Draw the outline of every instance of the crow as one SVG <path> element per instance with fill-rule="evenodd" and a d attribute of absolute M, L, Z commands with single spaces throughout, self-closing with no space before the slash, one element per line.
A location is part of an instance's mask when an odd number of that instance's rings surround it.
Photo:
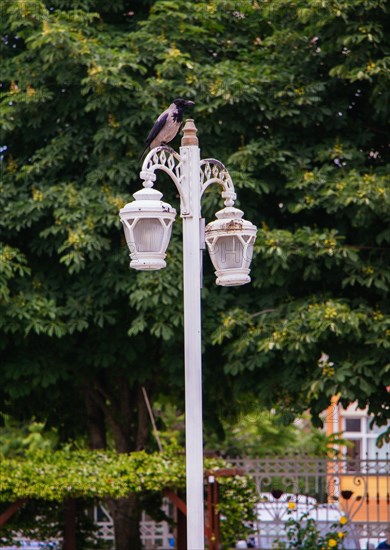
<path fill-rule="evenodd" d="M 153 127 L 146 138 L 145 147 L 140 158 L 142 158 L 148 148 L 152 149 L 161 145 L 165 145 L 174 139 L 180 128 L 183 118 L 184 109 L 192 106 L 196 103 L 192 101 L 179 98 L 174 100 L 172 104 L 158 117 Z"/>

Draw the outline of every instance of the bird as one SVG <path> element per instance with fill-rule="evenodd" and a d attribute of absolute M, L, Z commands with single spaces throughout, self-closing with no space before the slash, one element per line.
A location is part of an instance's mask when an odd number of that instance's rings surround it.
<path fill-rule="evenodd" d="M 141 160 L 148 148 L 152 149 L 159 146 L 167 144 L 175 138 L 180 128 L 183 118 L 184 111 L 187 107 L 191 107 L 195 104 L 194 101 L 177 98 L 171 104 L 156 120 L 145 141 L 145 147 L 140 157 Z"/>

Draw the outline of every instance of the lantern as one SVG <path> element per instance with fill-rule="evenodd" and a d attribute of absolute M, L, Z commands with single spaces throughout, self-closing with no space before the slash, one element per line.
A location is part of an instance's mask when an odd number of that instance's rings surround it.
<path fill-rule="evenodd" d="M 233 207 L 227 207 L 216 213 L 217 220 L 208 224 L 205 229 L 205 238 L 208 248 L 211 260 L 216 269 L 215 273 L 217 277 L 216 283 L 222 286 L 236 286 L 245 284 L 250 282 L 249 269 L 253 253 L 253 246 L 256 238 L 257 228 L 250 222 L 242 219 L 243 211 Z"/>
<path fill-rule="evenodd" d="M 162 193 L 152 188 L 144 188 L 133 195 L 136 200 L 125 205 L 120 211 L 120 217 L 123 224 L 125 235 L 131 258 L 130 267 L 139 270 L 157 270 L 166 267 L 165 256 L 166 258 L 166 250 L 170 239 L 173 221 L 175 220 L 176 210 L 167 203 L 161 201 Z"/>

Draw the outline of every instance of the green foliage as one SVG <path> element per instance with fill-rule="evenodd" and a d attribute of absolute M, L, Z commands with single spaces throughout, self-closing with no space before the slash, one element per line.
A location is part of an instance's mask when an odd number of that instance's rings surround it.
<path fill-rule="evenodd" d="M 217 507 L 221 517 L 221 543 L 223 549 L 231 549 L 239 539 L 247 539 L 253 531 L 249 523 L 255 521 L 255 505 L 258 498 L 256 489 L 253 482 L 249 477 L 240 476 L 230 477 L 218 478 L 220 503 Z"/>
<path fill-rule="evenodd" d="M 252 137 L 229 159 L 241 171 L 239 182 L 263 182 L 259 220 L 262 224 L 256 244 L 253 284 L 259 291 L 257 301 L 251 308 L 234 305 L 214 334 L 214 343 L 224 344 L 227 361 L 225 371 L 238 377 L 245 374 L 249 378 L 248 387 L 261 378 L 260 394 L 267 405 L 298 411 L 308 404 L 315 417 L 325 407 L 330 396 L 340 393 L 342 404 L 356 400 L 363 409 L 366 405 L 383 425 L 389 415 L 387 386 L 389 382 L 388 344 L 389 310 L 388 230 L 389 214 L 389 185 L 387 157 L 383 131 L 388 115 L 387 92 L 383 91 L 388 70 L 383 22 L 388 15 L 384 2 L 302 3 L 285 1 L 267 7 L 271 29 L 258 40 L 257 58 L 262 76 L 271 72 L 267 97 L 261 96 L 258 135 Z M 331 353 L 335 367 L 333 372 L 318 368 L 318 361 L 323 351 Z"/>
<path fill-rule="evenodd" d="M 345 440 L 341 439 L 339 434 L 335 434 L 330 437 L 313 426 L 310 418 L 307 414 L 297 418 L 291 423 L 291 418 L 280 413 L 263 410 L 250 409 L 245 413 L 241 414 L 237 422 L 232 425 L 226 422 L 223 425 L 225 435 L 222 442 L 213 434 L 205 437 L 205 445 L 208 450 L 213 450 L 227 457 L 261 457 L 269 455 L 281 455 L 298 453 L 313 456 L 329 456 L 333 445 L 346 444 Z"/>
<path fill-rule="evenodd" d="M 124 497 L 131 492 L 141 493 L 145 491 L 159 492 L 165 487 L 181 487 L 185 485 L 184 459 L 167 456 L 149 455 L 144 452 L 133 453 L 129 455 L 110 452 L 96 452 L 84 450 L 76 451 L 63 450 L 49 453 L 38 452 L 27 455 L 24 460 L 2 459 L 0 488 L 1 492 L 0 497 L 2 501 L 13 502 L 20 498 L 29 498 L 61 502 L 67 498 L 102 499 L 109 496 L 116 498 Z"/>
<path fill-rule="evenodd" d="M 286 527 L 288 543 L 277 543 L 275 549 L 280 550 L 297 548 L 301 550 L 313 550 L 344 549 L 343 541 L 346 535 L 345 525 L 348 519 L 344 516 L 340 517 L 340 522 L 332 524 L 328 532 L 321 533 L 314 519 L 310 517 L 308 513 L 304 513 L 299 519 L 293 518 L 294 503 L 290 502 L 288 513 L 290 517 L 286 523 Z"/>
<path fill-rule="evenodd" d="M 160 398 L 160 401 L 156 401 L 153 406 L 153 412 L 157 419 L 159 437 L 164 449 L 167 445 L 170 448 L 184 448 L 185 444 L 185 415 L 179 411 L 177 406 L 169 401 Z"/>
<path fill-rule="evenodd" d="M 1 529 L 0 544 L 8 547 L 16 545 L 15 538 L 21 536 L 34 540 L 42 540 L 46 542 L 52 541 L 61 540 L 63 536 L 65 503 L 36 500 L 29 499 L 16 513 Z M 105 549 L 110 548 L 106 541 L 99 540 L 97 531 L 98 529 L 94 524 L 90 515 L 85 512 L 90 509 L 90 502 L 86 501 L 77 501 L 76 506 L 76 520 L 77 524 L 76 543 L 76 548 Z M 9 505 L 4 503 L 0 503 L 0 510 L 5 511 Z"/>
<path fill-rule="evenodd" d="M 4 426 L 0 428 L 0 456 L 7 457 L 13 457 L 23 455 L 27 452 L 40 450 L 44 450 L 48 451 L 54 447 L 57 441 L 57 435 L 54 429 L 50 431 L 45 430 L 45 424 L 34 421 L 28 424 L 22 425 L 13 420 L 6 415 L 0 415 L 0 418 L 3 420 Z"/>
<path fill-rule="evenodd" d="M 12 546 L 15 542 L 15 535 L 18 533 L 25 537 L 29 537 L 33 540 L 43 540 L 47 541 L 61 537 L 61 530 L 63 519 L 63 508 L 61 504 L 57 503 L 34 500 L 23 505 L 10 520 L 2 527 L 0 537 L 0 544 L 6 546 Z M 2 513 L 9 507 L 9 503 L 0 503 L 0 509 Z"/>

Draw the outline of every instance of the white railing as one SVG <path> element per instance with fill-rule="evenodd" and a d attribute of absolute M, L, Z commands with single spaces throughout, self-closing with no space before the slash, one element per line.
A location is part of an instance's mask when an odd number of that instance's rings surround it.
<path fill-rule="evenodd" d="M 282 539 L 285 532 L 285 523 L 291 515 L 297 519 L 307 513 L 309 517 L 313 518 L 321 531 L 326 531 L 344 515 L 348 518 L 348 540 L 345 547 L 355 550 L 370 548 L 375 548 L 378 542 L 386 538 L 385 532 L 390 522 L 390 457 L 370 459 L 344 457 L 336 459 L 319 458 L 296 454 L 282 457 L 270 456 L 254 459 L 242 458 L 228 459 L 232 466 L 242 470 L 254 480 L 259 497 L 257 513 L 257 544 L 261 549 L 272 548 L 272 542 L 276 539 Z M 288 513 L 290 500 L 295 506 L 293 512 Z"/>
<path fill-rule="evenodd" d="M 141 539 L 145 550 L 152 550 L 167 549 L 171 548 L 171 542 L 173 535 L 172 527 L 166 521 L 158 522 L 154 521 L 143 511 L 140 526 Z M 112 549 L 114 549 L 114 532 L 113 521 L 107 508 L 101 503 L 93 509 L 93 519 L 98 529 L 97 537 L 108 542 L 112 542 Z M 173 508 L 168 499 L 163 499 L 162 511 L 169 517 L 173 517 Z"/>

